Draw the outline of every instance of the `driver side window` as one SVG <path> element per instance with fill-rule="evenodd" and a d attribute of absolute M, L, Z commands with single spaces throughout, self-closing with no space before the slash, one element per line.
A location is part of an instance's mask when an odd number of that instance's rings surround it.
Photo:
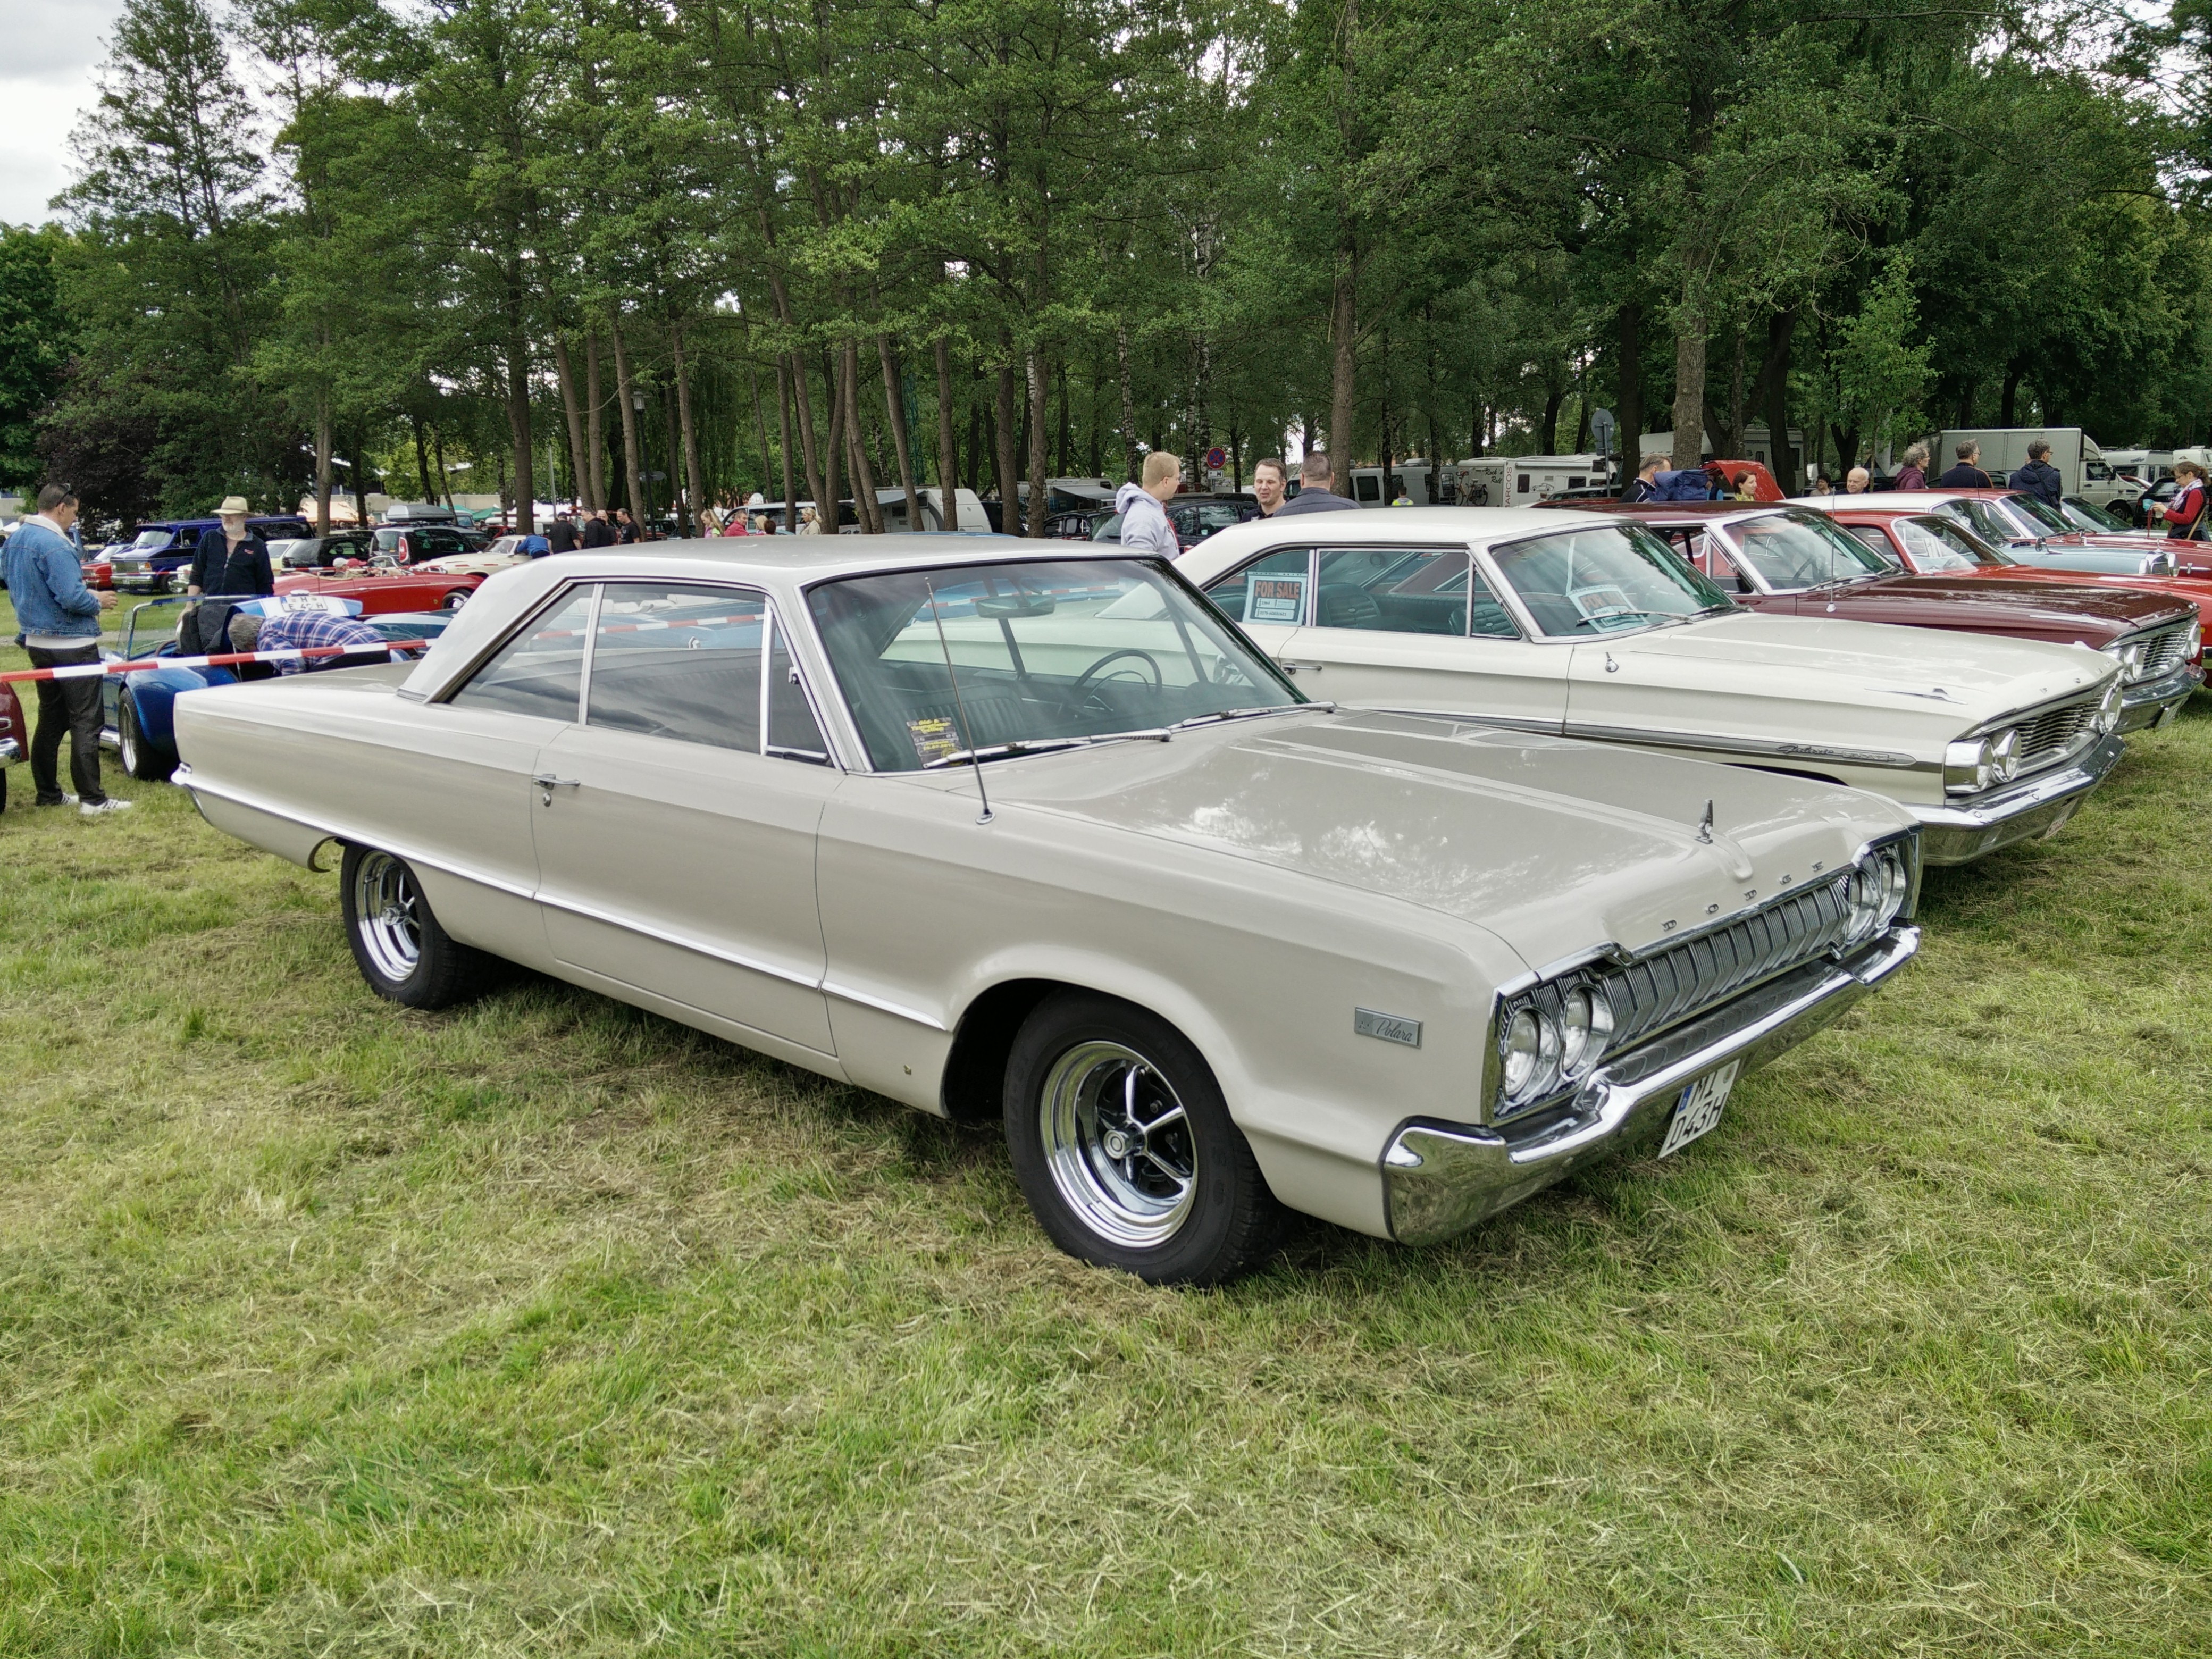
<path fill-rule="evenodd" d="M 1314 615 L 1315 625 L 1326 628 L 1464 636 L 1467 631 L 1472 571 L 1466 550 L 1392 547 L 1324 550 L 1320 556 Z"/>

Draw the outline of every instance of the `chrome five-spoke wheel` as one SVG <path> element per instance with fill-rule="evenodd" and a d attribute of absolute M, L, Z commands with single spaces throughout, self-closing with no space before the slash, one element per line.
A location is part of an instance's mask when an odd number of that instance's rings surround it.
<path fill-rule="evenodd" d="M 1188 1216 L 1195 1194 L 1199 1152 L 1188 1114 L 1166 1078 L 1139 1054 L 1117 1042 L 1092 1040 L 1061 1054 L 1046 1077 L 1038 1107 L 1039 1127 L 1055 1188 L 1092 1231 L 1121 1245 L 1140 1247 L 1158 1245 L 1172 1237 Z"/>
<path fill-rule="evenodd" d="M 369 852 L 359 860 L 352 884 L 362 945 L 378 970 L 392 981 L 404 981 L 413 975 L 422 958 L 421 898 L 411 872 L 401 862 L 381 852 Z"/>

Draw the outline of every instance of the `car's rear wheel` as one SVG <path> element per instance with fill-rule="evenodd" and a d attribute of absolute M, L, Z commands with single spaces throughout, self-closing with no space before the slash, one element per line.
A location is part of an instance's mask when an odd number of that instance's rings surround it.
<path fill-rule="evenodd" d="M 1243 1136 L 1236 1127 L 1210 1068 L 1186 1037 L 1157 1016 L 1117 1000 L 1086 993 L 1065 993 L 1043 1002 L 1023 1025 L 1009 1057 L 1005 1095 L 1006 1131 L 1015 1172 L 1030 1207 L 1054 1242 L 1073 1256 L 1164 1284 L 1215 1285 L 1248 1270 L 1271 1249 L 1281 1212 Z"/>
<path fill-rule="evenodd" d="M 362 976 L 379 994 L 408 1006 L 426 1009 L 443 1007 L 476 994 L 488 978 L 491 958 L 451 939 L 439 924 L 411 868 L 399 859 L 379 850 L 349 845 L 341 864 L 343 910 L 350 946 Z"/>
<path fill-rule="evenodd" d="M 118 715 L 118 757 L 126 774 L 137 780 L 150 781 L 166 781 L 173 775 L 177 763 L 154 750 L 144 738 L 133 696 L 126 690 L 119 699 Z"/>
<path fill-rule="evenodd" d="M 459 588 L 447 592 L 441 600 L 441 608 L 449 612 L 458 611 L 465 605 L 471 597 L 471 589 Z"/>

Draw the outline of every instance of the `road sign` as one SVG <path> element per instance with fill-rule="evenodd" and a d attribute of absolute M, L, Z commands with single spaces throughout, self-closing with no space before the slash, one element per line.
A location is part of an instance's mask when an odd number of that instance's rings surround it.
<path fill-rule="evenodd" d="M 1227 453 L 1223 447 L 1217 445 L 1208 448 L 1204 456 L 1204 465 L 1208 470 L 1218 471 L 1227 465 Z"/>
<path fill-rule="evenodd" d="M 1613 450 L 1613 438 L 1617 424 L 1616 418 L 1611 410 L 1601 407 L 1592 410 L 1590 420 L 1592 434 L 1601 453 L 1610 454 Z"/>

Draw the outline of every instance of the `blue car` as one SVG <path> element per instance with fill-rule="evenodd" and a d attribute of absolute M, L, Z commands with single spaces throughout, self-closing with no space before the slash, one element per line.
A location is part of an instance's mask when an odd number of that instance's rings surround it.
<path fill-rule="evenodd" d="M 173 721 L 173 702 L 179 693 L 275 674 L 273 665 L 251 665 L 198 668 L 159 666 L 102 678 L 103 743 L 116 749 L 124 769 L 135 779 L 166 781 L 179 764 Z M 198 601 L 179 596 L 135 607 L 125 628 L 124 660 L 176 656 L 174 623 L 180 607 Z M 389 614 L 363 618 L 387 640 L 426 640 L 440 635 L 453 617 L 444 612 Z M 150 638 L 167 623 L 167 635 L 155 647 Z"/>
<path fill-rule="evenodd" d="M 220 520 L 208 517 L 167 520 L 141 521 L 136 537 L 127 546 L 117 548 L 110 559 L 112 586 L 118 592 L 164 594 L 183 585 L 182 573 L 192 563 L 203 533 L 219 526 Z M 246 519 L 247 530 L 267 541 L 305 538 L 312 533 L 307 520 L 296 515 L 256 516 Z"/>

